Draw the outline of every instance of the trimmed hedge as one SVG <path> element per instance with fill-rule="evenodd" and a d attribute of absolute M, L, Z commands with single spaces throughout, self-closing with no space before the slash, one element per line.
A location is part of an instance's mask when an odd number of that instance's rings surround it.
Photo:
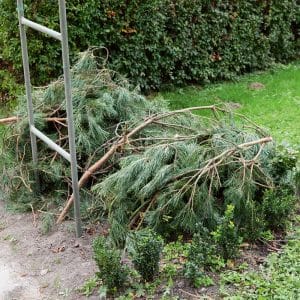
<path fill-rule="evenodd" d="M 298 56 L 299 19 L 300 3 L 296 0 L 128 0 L 69 0 L 68 5 L 68 13 L 71 55 L 92 46 L 102 46 L 107 48 L 109 52 L 108 66 L 126 75 L 134 84 L 138 84 L 145 90 L 160 88 L 164 84 L 174 84 L 199 83 L 231 79 L 238 74 L 267 68 L 273 62 L 286 62 Z M 29 29 L 28 34 L 33 84 L 42 84 L 61 73 L 60 45 L 49 38 Z M 22 74 L 20 43 L 18 33 L 15 1 L 7 0 L 0 0 L 0 59 L 13 64 L 16 76 Z M 59 31 L 57 0 L 46 1 L 42 0 L 27 2 L 26 16 L 31 19 Z"/>

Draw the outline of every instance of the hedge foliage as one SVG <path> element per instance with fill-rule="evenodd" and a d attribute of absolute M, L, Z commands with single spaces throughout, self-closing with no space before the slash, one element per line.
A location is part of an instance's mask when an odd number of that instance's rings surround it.
<path fill-rule="evenodd" d="M 299 0 L 133 0 L 71 0 L 67 2 L 71 51 L 72 55 L 91 46 L 103 46 L 109 50 L 108 66 L 128 76 L 134 84 L 139 84 L 143 90 L 155 89 L 167 84 L 203 83 L 218 80 L 231 79 L 238 74 L 266 68 L 274 61 L 285 62 L 296 57 L 299 51 L 298 39 L 299 35 L 299 17 L 300 5 Z M 33 83 L 40 84 L 61 72 L 60 45 L 44 35 L 28 30 L 29 45 Z M 16 75 L 21 76 L 21 54 L 18 32 L 15 0 L 0 0 L 0 60 L 13 64 Z M 59 30 L 57 0 L 40 0 L 26 1 L 26 17 L 57 30 Z"/>

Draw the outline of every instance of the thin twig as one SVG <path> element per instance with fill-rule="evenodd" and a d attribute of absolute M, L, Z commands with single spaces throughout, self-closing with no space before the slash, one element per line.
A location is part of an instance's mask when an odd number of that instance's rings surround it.
<path fill-rule="evenodd" d="M 193 297 L 193 299 L 200 299 L 200 295 L 198 294 L 193 294 L 182 289 L 179 289 L 179 291 L 191 297 Z"/>
<path fill-rule="evenodd" d="M 31 203 L 30 206 L 32 211 L 33 219 L 33 226 L 36 227 L 37 227 L 36 218 L 36 212 L 35 214 L 33 206 Z"/>

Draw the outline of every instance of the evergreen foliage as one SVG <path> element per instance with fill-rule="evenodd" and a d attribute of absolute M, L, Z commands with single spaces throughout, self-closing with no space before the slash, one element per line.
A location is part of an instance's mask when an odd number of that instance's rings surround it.
<path fill-rule="evenodd" d="M 239 237 L 237 229 L 234 223 L 234 205 L 228 205 L 222 218 L 220 223 L 212 234 L 214 239 L 217 244 L 219 249 L 221 250 L 222 256 L 225 260 L 235 258 L 238 254 L 239 247 L 241 243 L 241 238 Z"/>
<path fill-rule="evenodd" d="M 215 157 L 224 153 L 234 145 L 257 139 L 259 135 L 245 131 L 233 123 L 229 124 L 222 121 L 215 125 L 205 126 L 205 133 L 200 133 L 195 137 L 181 141 L 173 141 L 173 134 L 170 142 L 162 142 L 147 148 L 142 153 L 129 155 L 121 160 L 120 165 L 121 169 L 107 177 L 101 182 L 95 185 L 93 189 L 109 210 L 109 217 L 111 224 L 111 235 L 116 242 L 122 244 L 128 229 L 133 229 L 141 224 L 152 227 L 159 232 L 166 235 L 176 232 L 194 233 L 197 223 L 201 222 L 210 229 L 214 229 L 223 213 L 227 204 L 233 203 L 236 207 L 236 222 L 241 222 L 241 216 L 249 214 L 247 203 L 260 202 L 259 191 L 272 185 L 272 179 L 268 173 L 268 158 L 274 150 L 266 145 L 262 150 L 258 145 L 245 149 L 237 148 L 232 155 L 225 156 L 215 161 Z M 252 159 L 260 152 L 258 161 Z M 202 128 L 195 124 L 192 128 Z M 162 133 L 166 136 L 167 130 Z"/>
<path fill-rule="evenodd" d="M 242 214 L 244 215 L 238 217 L 238 221 L 239 233 L 243 238 L 245 240 L 253 242 L 263 236 L 265 230 L 267 230 L 265 217 L 263 213 L 262 205 L 260 202 L 256 201 L 247 201 L 245 205 L 245 211 L 248 213 Z"/>
<path fill-rule="evenodd" d="M 299 176 L 297 175 L 299 172 L 298 160 L 299 154 L 299 148 L 293 148 L 288 145 L 279 145 L 277 148 L 277 154 L 272 158 L 271 169 L 271 174 L 275 183 L 283 187 L 289 193 L 293 194 L 295 190 L 295 187 L 299 186 Z"/>
<path fill-rule="evenodd" d="M 118 74 L 107 69 L 99 69 L 100 65 L 94 54 L 95 48 L 81 54 L 78 61 L 72 69 L 72 83 L 77 152 L 79 166 L 85 166 L 94 162 L 97 157 L 105 152 L 106 147 L 105 143 L 114 138 L 117 131 L 121 134 L 126 131 L 127 122 L 134 123 L 152 113 L 163 109 L 163 103 L 159 109 L 157 104 L 148 102 L 135 90 L 131 89 L 127 81 Z M 25 204 L 34 200 L 32 193 L 34 189 L 31 185 L 34 181 L 28 126 L 26 100 L 23 96 L 15 113 L 22 120 L 9 127 L 3 136 L 4 146 L 2 150 L 3 164 L 3 172 L 6 178 L 1 183 L 2 188 L 6 191 L 9 199 L 15 202 Z M 48 86 L 36 89 L 33 94 L 34 105 L 40 112 L 35 114 L 35 126 L 67 151 L 68 147 L 66 121 L 66 110 L 64 98 L 64 90 L 63 79 L 59 78 Z M 38 142 L 39 154 L 39 171 L 42 195 L 50 201 L 59 204 L 56 200 L 66 198 L 66 193 L 69 187 L 69 168 L 67 162 L 51 150 L 43 142 Z M 87 195 L 83 194 L 85 199 L 92 198 L 91 194 Z M 52 122 L 46 121 L 48 117 L 56 119 Z M 79 168 L 79 173 L 83 172 L 83 168 Z"/>
<path fill-rule="evenodd" d="M 262 211 L 264 215 L 268 228 L 273 229 L 285 229 L 289 216 L 294 212 L 295 208 L 296 200 L 294 195 L 289 192 L 291 191 L 284 189 L 279 190 L 269 190 L 265 192 L 262 205 Z"/>
<path fill-rule="evenodd" d="M 201 283 L 206 276 L 205 271 L 210 267 L 214 267 L 214 260 L 221 261 L 221 258 L 216 256 L 216 247 L 211 235 L 208 229 L 199 224 L 197 227 L 198 232 L 193 235 L 193 239 L 189 249 L 186 262 L 184 266 L 184 275 L 190 282 L 194 287 L 199 287 L 199 283 Z"/>
<path fill-rule="evenodd" d="M 67 2 L 71 56 L 74 60 L 77 51 L 84 51 L 90 46 L 105 46 L 109 53 L 109 67 L 126 75 L 135 84 L 146 90 L 158 88 L 165 84 L 201 83 L 223 79 L 230 79 L 238 74 L 266 68 L 274 61 L 285 62 L 299 55 L 299 2 L 295 0 L 268 0 L 257 1 L 241 0 L 237 1 L 221 0 L 183 0 L 179 1 L 169 0 L 104 0 L 100 1 L 92 0 L 85 1 L 73 0 Z M 33 84 L 42 84 L 57 76 L 61 71 L 61 60 L 60 45 L 44 35 L 29 29 L 27 33 L 29 42 L 29 50 Z M 21 54 L 16 7 L 16 2 L 9 0 L 1 0 L 0 5 L 0 60 L 13 66 L 9 71 L 19 80 L 22 76 Z M 30 19 L 59 31 L 58 9 L 57 1 L 29 1 L 25 1 L 25 15 Z"/>
<path fill-rule="evenodd" d="M 93 244 L 94 258 L 98 267 L 99 267 L 99 271 L 97 274 L 98 278 L 101 279 L 102 283 L 107 287 L 110 292 L 114 292 L 118 290 L 117 289 L 122 287 L 127 277 L 127 271 L 121 263 L 121 256 L 120 251 L 115 249 L 110 245 L 108 243 L 104 237 L 99 237 L 94 240 Z"/>
<path fill-rule="evenodd" d="M 142 278 L 146 281 L 152 281 L 159 272 L 159 268 L 160 258 L 163 247 L 163 242 L 162 238 L 158 235 L 151 229 L 142 229 L 144 230 L 137 231 L 132 238 L 130 249 L 130 254 L 132 258 L 133 263 L 137 271 L 141 274 Z"/>

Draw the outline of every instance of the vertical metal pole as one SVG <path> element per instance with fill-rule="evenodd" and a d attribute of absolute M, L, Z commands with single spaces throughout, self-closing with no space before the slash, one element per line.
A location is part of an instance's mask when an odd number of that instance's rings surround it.
<path fill-rule="evenodd" d="M 80 201 L 78 181 L 77 164 L 76 152 L 75 137 L 75 132 L 73 118 L 73 109 L 71 89 L 71 84 L 70 67 L 69 56 L 68 35 L 67 26 L 66 9 L 65 0 L 59 0 L 60 24 L 60 28 L 62 36 L 62 53 L 64 73 L 65 90 L 65 94 L 67 106 L 68 132 L 70 153 L 71 157 L 72 189 L 73 187 L 74 201 L 74 211 L 76 226 L 76 236 L 80 237 L 82 233 L 80 213 Z"/>
<path fill-rule="evenodd" d="M 26 33 L 24 26 L 21 22 L 21 18 L 24 17 L 24 9 L 23 0 L 17 0 L 17 6 L 19 22 L 19 26 L 21 42 L 22 54 L 23 64 L 24 76 L 26 91 L 27 105 L 29 124 L 29 129 L 31 125 L 34 126 L 34 115 L 32 99 L 31 82 L 30 77 L 29 64 L 28 51 Z M 35 190 L 38 191 L 40 190 L 39 176 L 37 170 L 38 158 L 37 145 L 36 136 L 31 132 L 30 132 L 32 156 L 34 166 L 35 178 L 36 181 Z"/>

